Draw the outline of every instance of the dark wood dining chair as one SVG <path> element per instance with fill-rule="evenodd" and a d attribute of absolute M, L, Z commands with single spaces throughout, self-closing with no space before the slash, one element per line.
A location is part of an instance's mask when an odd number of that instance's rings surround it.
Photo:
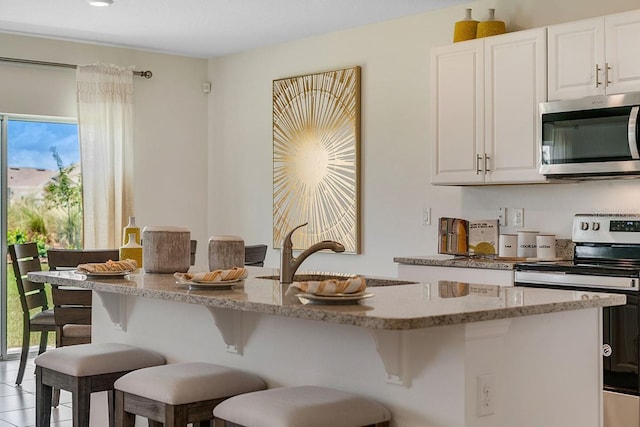
<path fill-rule="evenodd" d="M 91 342 L 91 318 L 92 292 L 86 289 L 52 286 L 52 299 L 54 307 L 55 322 L 57 327 L 56 347 L 87 343 Z M 50 271 L 69 269 L 75 269 L 79 264 L 88 263 L 97 263 L 120 259 L 118 249 L 92 249 L 86 250 L 64 249 L 50 249 L 46 252 Z"/>
<path fill-rule="evenodd" d="M 266 255 L 267 245 L 261 244 L 256 245 L 245 245 L 245 265 L 250 266 L 264 266 L 264 262 Z"/>
<path fill-rule="evenodd" d="M 52 286 L 52 297 L 54 316 L 56 328 L 56 347 L 90 343 L 92 339 L 91 328 L 92 291 L 87 289 Z M 118 249 L 90 249 L 84 250 L 51 248 L 46 252 L 50 271 L 75 269 L 79 264 L 88 263 L 97 263 L 120 259 Z M 59 403 L 59 389 L 53 389 L 52 406 L 57 407 Z"/>
<path fill-rule="evenodd" d="M 64 269 L 75 269 L 79 264 L 86 263 L 96 263 L 105 262 L 109 260 L 113 260 L 115 261 L 119 259 L 119 249 L 87 249 L 83 250 L 69 249 L 60 249 L 52 248 L 47 251 L 47 256 L 50 270 L 52 271 Z"/>
<path fill-rule="evenodd" d="M 45 284 L 32 282 L 27 279 L 27 273 L 41 270 L 41 265 L 37 245 L 35 242 L 30 243 L 9 245 L 8 249 L 14 272 L 23 315 L 23 330 L 22 347 L 18 372 L 15 385 L 21 385 L 24 375 L 29 349 L 31 333 L 40 333 L 40 341 L 38 355 L 46 350 L 49 332 L 56 332 L 56 327 L 53 309 L 50 309 L 45 289 Z"/>

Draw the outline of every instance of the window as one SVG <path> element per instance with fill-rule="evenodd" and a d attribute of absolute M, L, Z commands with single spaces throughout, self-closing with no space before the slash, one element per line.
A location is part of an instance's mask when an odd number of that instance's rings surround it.
<path fill-rule="evenodd" d="M 5 226 L 7 244 L 37 241 L 41 256 L 46 256 L 46 250 L 51 247 L 82 248 L 82 192 L 80 154 L 77 125 L 74 121 L 45 117 L 0 116 L 3 125 L 2 140 L 3 150 L 6 154 L 3 164 L 6 171 L 5 182 L 7 199 L 2 201 L 7 208 Z M 12 266 L 6 262 L 4 286 L 1 310 L 6 310 L 7 325 L 2 325 L 2 331 L 6 331 L 6 343 L 2 349 L 21 347 L 22 313 Z M 31 345 L 37 345 L 38 335 L 33 333 Z M 54 337 L 50 337 L 51 345 Z"/>
<path fill-rule="evenodd" d="M 80 154 L 76 123 L 33 120 L 22 120 L 9 118 L 7 130 L 7 184 L 8 204 L 7 221 L 8 243 L 37 240 L 43 251 L 48 247 L 81 248 L 82 215 Z"/>

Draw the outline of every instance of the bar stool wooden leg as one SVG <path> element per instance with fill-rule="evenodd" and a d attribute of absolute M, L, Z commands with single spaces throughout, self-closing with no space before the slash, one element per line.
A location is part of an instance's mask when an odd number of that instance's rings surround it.
<path fill-rule="evenodd" d="M 52 387 L 43 384 L 42 379 L 42 368 L 36 366 L 36 395 L 42 397 L 37 399 L 36 400 L 36 427 L 48 427 L 50 424 L 52 391 Z"/>
<path fill-rule="evenodd" d="M 72 410 L 74 427 L 89 427 L 90 411 L 90 397 L 91 389 L 89 381 L 86 377 L 78 377 L 72 387 Z"/>
<path fill-rule="evenodd" d="M 108 407 L 109 423 L 109 427 L 115 427 L 115 394 L 114 390 L 107 390 Z"/>

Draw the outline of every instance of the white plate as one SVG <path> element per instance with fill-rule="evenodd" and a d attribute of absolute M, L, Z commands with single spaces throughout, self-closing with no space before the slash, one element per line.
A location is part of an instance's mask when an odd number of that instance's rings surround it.
<path fill-rule="evenodd" d="M 92 277 L 96 278 L 100 277 L 103 278 L 107 278 L 124 277 L 124 276 L 132 273 L 131 271 L 107 272 L 96 272 L 92 273 L 76 270 L 73 273 L 85 275 L 88 277 Z"/>
<path fill-rule="evenodd" d="M 233 285 L 238 283 L 243 282 L 244 279 L 237 279 L 235 280 L 223 281 L 201 282 L 193 282 L 193 281 L 182 283 L 176 282 L 180 284 L 184 284 L 188 285 L 190 289 L 203 289 L 207 288 L 212 289 L 230 289 Z"/>
<path fill-rule="evenodd" d="M 299 293 L 295 295 L 304 303 L 329 304 L 349 304 L 358 303 L 360 300 L 372 297 L 375 294 L 369 293 L 359 292 L 361 293 L 347 294 L 320 295 L 305 293 Z"/>
<path fill-rule="evenodd" d="M 193 279 L 188 283 L 205 284 L 212 284 L 231 283 L 235 283 L 245 279 L 242 278 L 237 278 L 239 279 L 227 280 L 215 280 L 211 281 L 203 280 L 193 280 Z"/>

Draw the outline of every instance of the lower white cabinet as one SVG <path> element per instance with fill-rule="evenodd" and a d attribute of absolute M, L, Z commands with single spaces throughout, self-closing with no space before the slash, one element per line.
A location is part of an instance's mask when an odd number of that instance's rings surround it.
<path fill-rule="evenodd" d="M 514 280 L 514 270 L 490 269 L 459 267 L 437 266 L 414 265 L 408 264 L 398 264 L 398 278 L 404 280 L 414 280 L 423 282 L 437 284 L 438 280 L 456 281 L 468 283 L 473 283 L 506 286 L 513 286 Z"/>

